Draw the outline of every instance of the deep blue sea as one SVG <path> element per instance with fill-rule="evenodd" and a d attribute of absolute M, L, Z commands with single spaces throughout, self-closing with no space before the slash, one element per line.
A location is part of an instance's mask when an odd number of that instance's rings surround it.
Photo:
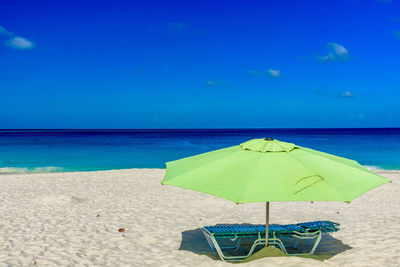
<path fill-rule="evenodd" d="M 253 138 L 271 137 L 280 140 L 315 149 L 356 160 L 362 164 L 373 168 L 388 169 L 400 169 L 400 128 L 375 128 L 373 129 L 220 129 L 182 130 L 0 130 L 0 173 L 39 172 L 78 171 L 88 171 L 133 168 L 165 168 L 165 162 L 225 147 L 236 145 Z"/>

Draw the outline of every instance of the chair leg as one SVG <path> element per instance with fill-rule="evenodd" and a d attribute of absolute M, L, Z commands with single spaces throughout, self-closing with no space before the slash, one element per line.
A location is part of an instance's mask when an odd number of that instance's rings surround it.
<path fill-rule="evenodd" d="M 315 239 L 315 240 L 314 244 L 310 252 L 306 253 L 298 253 L 288 254 L 291 255 L 295 256 L 298 255 L 313 255 L 322 238 L 322 232 L 320 231 L 312 233 L 297 233 L 292 236 L 298 239 Z"/>
<path fill-rule="evenodd" d="M 296 238 L 296 240 L 294 244 L 293 248 L 297 248 L 298 243 L 300 239 Z"/>
<path fill-rule="evenodd" d="M 211 247 L 215 249 L 217 252 L 221 260 L 225 262 L 232 261 L 239 261 L 249 256 L 250 255 L 242 256 L 228 256 L 224 255 L 224 254 L 221 247 L 219 245 L 213 234 L 206 232 L 208 231 L 203 231 L 204 234 Z M 240 243 L 240 240 L 237 242 Z"/>
<path fill-rule="evenodd" d="M 316 249 L 320 242 L 322 237 L 322 233 L 320 231 L 316 240 L 312 249 L 309 254 L 312 255 L 313 255 Z"/>
<path fill-rule="evenodd" d="M 239 242 L 238 240 L 237 244 L 235 248 L 235 252 L 236 251 L 240 248 L 241 240 L 243 239 L 239 239 Z"/>

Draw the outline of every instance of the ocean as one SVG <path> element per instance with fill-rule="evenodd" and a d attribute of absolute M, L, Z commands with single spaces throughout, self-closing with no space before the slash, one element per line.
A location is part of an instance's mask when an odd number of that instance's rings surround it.
<path fill-rule="evenodd" d="M 87 171 L 135 168 L 165 168 L 165 162 L 239 144 L 250 139 L 269 137 L 352 159 L 371 168 L 400 170 L 400 128 L 347 129 L 225 129 L 139 130 L 0 130 L 0 174 L 9 173 L 42 172 Z"/>

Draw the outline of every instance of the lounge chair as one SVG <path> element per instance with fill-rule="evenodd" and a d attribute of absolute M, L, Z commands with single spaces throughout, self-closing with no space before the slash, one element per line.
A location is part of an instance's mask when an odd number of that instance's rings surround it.
<path fill-rule="evenodd" d="M 265 245 L 265 237 L 266 225 L 236 225 L 225 225 L 207 226 L 203 228 L 203 232 L 212 250 L 216 250 L 222 261 L 240 261 L 250 256 L 258 245 Z M 285 225 L 271 224 L 269 227 L 268 244 L 278 246 L 285 254 L 292 255 L 313 255 L 321 239 L 323 234 L 339 231 L 338 223 L 327 221 L 315 221 L 311 222 Z M 296 241 L 293 247 L 296 248 L 297 244 L 300 239 L 315 239 L 314 245 L 309 252 L 297 253 L 288 253 L 287 249 L 282 241 L 283 238 L 295 238 Z M 250 249 L 247 255 L 234 256 L 232 255 L 227 256 L 223 252 L 223 250 L 231 249 L 238 250 L 240 247 L 242 240 L 246 238 L 253 241 Z M 219 241 L 228 241 L 233 244 L 231 245 L 220 246 Z"/>

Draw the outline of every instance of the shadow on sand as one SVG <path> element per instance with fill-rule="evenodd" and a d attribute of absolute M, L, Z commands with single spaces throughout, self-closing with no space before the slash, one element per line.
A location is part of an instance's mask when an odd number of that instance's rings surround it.
<path fill-rule="evenodd" d="M 193 230 L 189 230 L 182 232 L 182 239 L 181 244 L 179 250 L 183 250 L 190 251 L 197 254 L 201 255 L 205 255 L 209 257 L 214 260 L 220 260 L 220 259 L 216 252 L 212 251 L 208 243 L 203 234 L 202 228 L 198 228 Z M 325 234 L 322 239 L 317 248 L 314 255 L 309 255 L 297 256 L 300 257 L 309 258 L 317 260 L 322 261 L 326 260 L 338 254 L 348 250 L 352 249 L 352 247 L 333 237 L 329 234 Z M 298 249 L 306 248 L 305 249 L 312 247 L 313 240 L 303 240 L 299 242 Z M 246 255 L 249 248 L 244 247 L 240 252 L 241 255 Z M 263 248 L 263 246 L 259 246 L 252 255 L 253 255 Z M 253 261 L 258 258 L 259 257 L 254 257 Z M 292 255 L 287 257 L 293 257 Z"/>

